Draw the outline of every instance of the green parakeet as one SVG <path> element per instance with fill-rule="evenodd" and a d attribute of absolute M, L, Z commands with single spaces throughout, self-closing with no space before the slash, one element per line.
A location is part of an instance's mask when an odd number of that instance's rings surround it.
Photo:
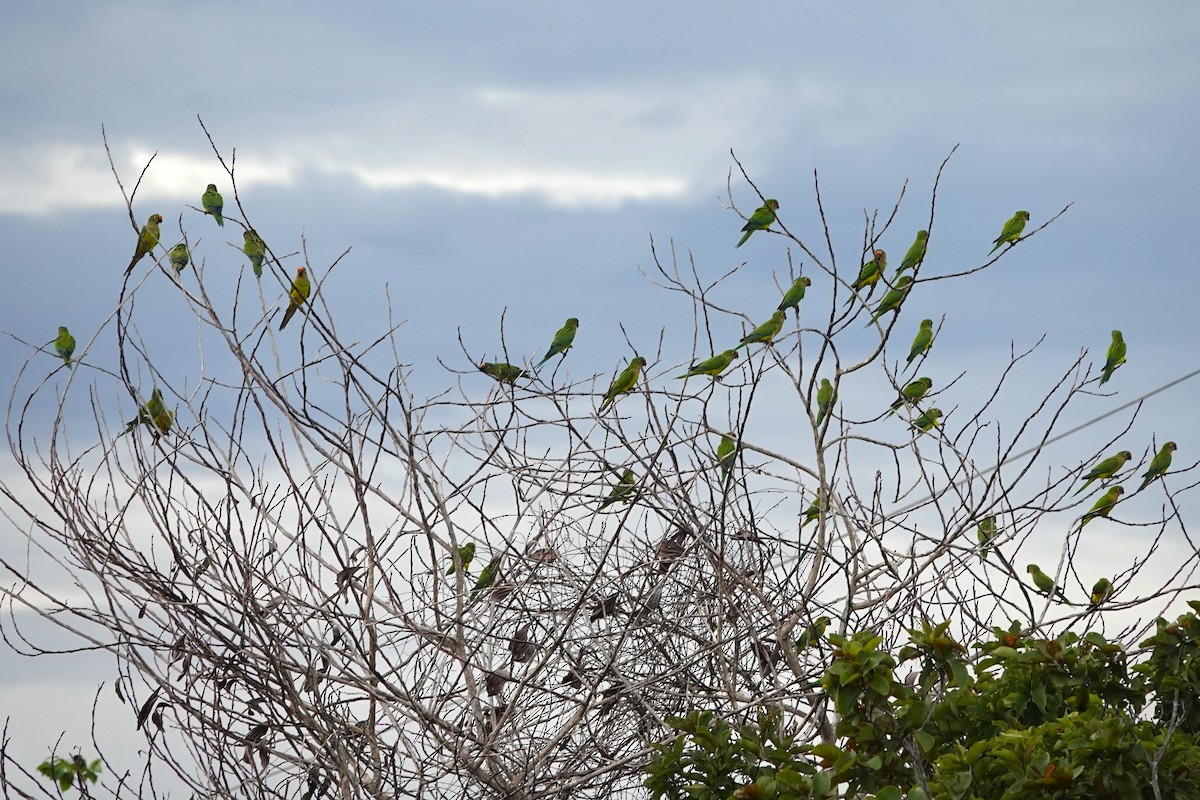
<path fill-rule="evenodd" d="M 210 183 L 202 196 L 201 202 L 205 212 L 213 216 L 219 226 L 223 227 L 224 223 L 222 215 L 223 207 L 223 199 L 221 195 L 217 190 L 215 184 Z"/>
<path fill-rule="evenodd" d="M 149 400 L 140 407 L 137 417 L 128 423 L 124 433 L 129 434 L 140 424 L 144 424 L 156 430 L 155 436 L 168 434 L 173 424 L 173 413 L 166 408 L 162 395 L 159 389 L 155 387 Z"/>
<path fill-rule="evenodd" d="M 729 474 L 736 462 L 737 452 L 736 441 L 732 432 L 729 432 L 722 435 L 716 451 L 718 466 L 720 467 L 723 481 Z"/>
<path fill-rule="evenodd" d="M 911 366 L 914 360 L 919 356 L 927 352 L 930 348 L 934 337 L 932 327 L 933 323 L 931 319 L 924 319 L 920 324 L 919 330 L 913 341 L 907 361 L 906 371 Z"/>
<path fill-rule="evenodd" d="M 616 483 L 608 495 L 601 503 L 599 508 L 603 509 L 612 504 L 627 500 L 632 493 L 636 484 L 636 476 L 632 469 L 625 468 L 618 483 Z"/>
<path fill-rule="evenodd" d="M 640 373 L 646 362 L 645 358 L 639 356 L 634 358 L 612 383 L 604 395 L 602 404 L 599 409 L 599 413 L 603 413 L 620 395 L 631 391 L 637 382 Z"/>
<path fill-rule="evenodd" d="M 734 350 L 728 350 L 704 360 L 693 364 L 686 373 L 676 378 L 681 379 L 697 375 L 709 375 L 715 379 L 738 358 L 738 353 Z"/>
<path fill-rule="evenodd" d="M 910 290 L 913 281 L 911 276 L 903 275 L 897 279 L 891 290 L 886 293 L 868 323 L 867 326 L 877 321 L 882 315 L 891 311 L 898 310 Z"/>
<path fill-rule="evenodd" d="M 480 573 L 470 593 L 470 597 L 473 601 L 482 593 L 489 589 L 496 581 L 501 563 L 501 558 L 498 557 L 487 564 Z"/>
<path fill-rule="evenodd" d="M 172 266 L 178 274 L 182 272 L 186 267 L 190 261 L 190 256 L 185 243 L 180 242 L 169 251 L 169 258 Z"/>
<path fill-rule="evenodd" d="M 901 406 L 908 404 L 914 405 L 926 396 L 928 392 L 932 387 L 932 382 L 930 378 L 926 377 L 921 377 L 907 384 L 901 391 L 896 401 L 891 404 L 889 414 L 895 413 Z"/>
<path fill-rule="evenodd" d="M 67 327 L 60 325 L 54 344 L 56 352 L 62 359 L 69 370 L 73 364 L 71 360 L 76 347 L 76 340 L 69 332 Z"/>
<path fill-rule="evenodd" d="M 821 501 L 820 495 L 818 493 L 804 513 L 804 519 L 801 525 L 801 531 L 809 523 L 819 518 L 824 509 L 824 505 Z"/>
<path fill-rule="evenodd" d="M 311 289 L 310 281 L 307 276 L 305 267 L 301 266 L 297 270 L 297 275 L 293 281 L 289 296 L 289 306 L 284 315 L 279 330 L 283 330 L 296 312 L 308 299 Z"/>
<path fill-rule="evenodd" d="M 754 343 L 769 344 L 782 328 L 786 315 L 786 311 L 778 310 L 772 314 L 770 319 L 758 326 L 743 338 L 735 349 Z"/>
<path fill-rule="evenodd" d="M 1029 564 L 1026 571 L 1031 575 L 1036 588 L 1042 594 L 1049 596 L 1056 595 L 1064 601 L 1068 600 L 1061 590 L 1056 587 L 1055 582 L 1051 577 L 1047 575 L 1035 564 Z"/>
<path fill-rule="evenodd" d="M 472 541 L 463 545 L 458 548 L 458 558 L 461 563 L 462 570 L 465 572 L 469 571 L 470 564 L 474 557 L 476 549 L 476 544 Z M 454 557 L 452 555 L 449 559 L 449 567 L 445 574 L 450 575 L 454 573 L 456 568 Z"/>
<path fill-rule="evenodd" d="M 852 291 L 856 292 L 864 288 L 871 287 L 868 296 L 874 291 L 874 287 L 882 276 L 887 264 L 886 252 L 880 248 L 873 251 L 873 258 L 863 264 L 857 277 L 850 287 Z M 852 295 L 847 301 L 847 306 L 856 298 Z"/>
<path fill-rule="evenodd" d="M 994 241 L 994 246 L 992 250 L 989 254 L 993 253 L 1004 244 L 1014 244 L 1019 238 L 1027 222 L 1030 218 L 1029 212 L 1022 210 L 1018 210 L 1004 225 L 1001 234 Z"/>
<path fill-rule="evenodd" d="M 995 516 L 990 515 L 979 521 L 977 528 L 977 539 L 980 544 L 979 555 L 981 561 L 985 561 L 990 550 L 991 546 L 991 542 L 995 539 L 999 532 Z"/>
<path fill-rule="evenodd" d="M 1165 474 L 1172 461 L 1172 454 L 1177 448 L 1176 442 L 1170 441 L 1165 443 L 1152 460 L 1147 471 L 1143 476 L 1143 480 L 1137 491 L 1145 489 L 1151 482 Z"/>
<path fill-rule="evenodd" d="M 924 230 L 919 230 L 916 235 L 914 242 L 910 247 L 901 263 L 896 275 L 898 277 L 909 269 L 914 268 L 923 260 L 926 254 L 928 231 Z"/>
<path fill-rule="evenodd" d="M 128 266 L 125 275 L 130 274 L 134 267 L 143 256 L 152 252 L 153 248 L 158 244 L 160 237 L 160 225 L 164 219 L 161 215 L 156 213 L 150 216 L 145 226 L 141 229 L 133 257 Z"/>
<path fill-rule="evenodd" d="M 831 620 L 829 616 L 820 616 L 811 624 L 807 626 L 796 639 L 796 647 L 797 651 L 802 651 L 816 644 L 823 636 Z"/>
<path fill-rule="evenodd" d="M 823 378 L 818 388 L 817 395 L 817 405 L 816 426 L 819 427 L 826 417 L 836 401 L 836 393 L 832 384 L 828 379 Z"/>
<path fill-rule="evenodd" d="M 557 331 L 547 352 L 533 369 L 539 369 L 547 360 L 560 353 L 565 356 L 566 351 L 572 346 L 579 323 L 577 318 L 572 317 L 567 319 L 564 325 Z"/>
<path fill-rule="evenodd" d="M 503 383 L 514 384 L 517 379 L 528 377 L 528 373 L 520 368 L 504 362 L 481 362 L 478 367 L 479 370 L 498 381 Z"/>
<path fill-rule="evenodd" d="M 1125 363 L 1127 347 L 1120 330 L 1112 330 L 1111 335 L 1111 342 L 1106 354 L 1106 362 L 1102 370 L 1102 375 L 1098 385 L 1102 385 L 1108 381 L 1117 368 Z"/>
<path fill-rule="evenodd" d="M 936 407 L 932 407 L 919 416 L 912 424 L 913 428 L 922 432 L 928 432 L 930 429 L 938 426 L 942 411 Z"/>
<path fill-rule="evenodd" d="M 1081 517 L 1080 530 L 1093 519 L 1099 517 L 1107 518 L 1124 493 L 1124 487 L 1117 485 L 1109 488 L 1096 502 L 1088 512 Z"/>
<path fill-rule="evenodd" d="M 262 266 L 263 261 L 266 255 L 266 246 L 264 240 L 252 229 L 247 229 L 244 233 L 244 241 L 243 252 L 250 259 L 255 276 L 261 278 L 263 273 Z"/>
<path fill-rule="evenodd" d="M 1090 484 L 1096 480 L 1107 481 L 1117 473 L 1132 456 L 1131 451 L 1123 450 L 1114 455 L 1104 459 L 1096 464 L 1091 469 L 1084 477 L 1084 483 L 1075 494 L 1080 493 L 1087 489 Z"/>
<path fill-rule="evenodd" d="M 1103 603 L 1109 599 L 1113 592 L 1113 587 L 1111 581 L 1106 578 L 1101 578 L 1093 586 L 1090 596 L 1091 605 L 1097 606 Z"/>
<path fill-rule="evenodd" d="M 789 309 L 796 309 L 798 316 L 798 304 L 804 299 L 806 291 L 812 282 L 810 278 L 806 277 L 799 277 L 795 281 L 785 293 L 777 309 L 785 312 Z"/>
<path fill-rule="evenodd" d="M 766 199 L 764 205 L 756 209 L 743 228 L 744 234 L 735 247 L 741 247 L 748 239 L 753 232 L 766 229 L 776 220 L 776 211 L 779 207 L 779 202 L 774 199 Z"/>

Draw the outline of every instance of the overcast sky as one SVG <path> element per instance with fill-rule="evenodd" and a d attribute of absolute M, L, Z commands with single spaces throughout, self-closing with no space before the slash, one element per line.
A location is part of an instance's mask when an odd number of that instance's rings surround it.
<path fill-rule="evenodd" d="M 700 274 L 714 277 L 747 260 L 722 299 L 754 317 L 777 296 L 772 271 L 787 271 L 782 238 L 759 234 L 735 251 L 741 220 L 721 205 L 733 150 L 792 231 L 820 245 L 811 177 L 818 170 L 840 266 L 857 269 L 864 209 L 889 209 L 906 178 L 909 195 L 884 245 L 896 263 L 928 216 L 929 192 L 937 167 L 957 143 L 940 189 L 936 237 L 923 273 L 933 275 L 979 265 L 1006 218 L 1022 207 L 1037 225 L 1073 201 L 1059 222 L 970 282 L 935 282 L 910 300 L 912 319 L 947 314 L 937 354 L 949 374 L 976 364 L 1002 364 L 1012 342 L 1024 349 L 1045 333 L 1045 374 L 1056 374 L 1084 347 L 1101 360 L 1112 328 L 1124 330 L 1130 358 L 1097 413 L 1197 367 L 1195 321 L 1200 282 L 1193 262 L 1200 119 L 1200 7 L 1184 3 L 802 4 L 706 9 L 695 3 L 609 2 L 584 11 L 574 4 L 235 3 L 8 3 L 0 33 L 0 253 L 7 288 L 0 297 L 0 377 L 11 380 L 31 352 L 65 323 L 95 360 L 111 356 L 113 331 L 102 326 L 114 307 L 135 237 L 102 148 L 102 125 L 122 179 L 130 185 L 152 152 L 159 153 L 135 201 L 136 218 L 164 214 L 164 239 L 178 240 L 180 214 L 213 283 L 247 276 L 238 227 L 219 228 L 190 209 L 210 180 L 232 195 L 196 119 L 201 116 L 224 154 L 236 149 L 241 200 L 255 226 L 277 251 L 293 252 L 304 234 L 316 278 L 345 248 L 353 248 L 320 293 L 347 338 L 377 336 L 387 311 L 382 288 L 389 287 L 417 388 L 434 393 L 452 381 L 437 360 L 468 370 L 457 332 L 475 357 L 497 355 L 500 314 L 514 357 L 538 356 L 567 315 L 582 319 L 571 374 L 609 373 L 631 355 L 617 325 L 623 322 L 639 348 L 652 349 L 665 327 L 663 371 L 691 358 L 691 307 L 649 285 L 637 270 L 650 264 L 649 238 L 694 256 Z M 82 744 L 95 685 L 112 677 L 108 658 L 30 662 L 0 647 L 0 717 L 12 714 L 27 753 L 41 754 L 64 727 Z M 1180 462 L 1193 463 L 1200 446 L 1194 381 L 1151 400 L 1134 430 L 1139 442 L 1175 438 Z M 142 330 L 169 345 L 180 324 L 172 306 L 140 304 Z M 42 698 L 70 696 L 85 706 L 46 716 Z M 758 199 L 735 173 L 734 200 L 748 212 Z M 132 726 L 126 713 L 115 716 L 114 730 Z M 824 277 L 812 291 L 828 299 Z"/>

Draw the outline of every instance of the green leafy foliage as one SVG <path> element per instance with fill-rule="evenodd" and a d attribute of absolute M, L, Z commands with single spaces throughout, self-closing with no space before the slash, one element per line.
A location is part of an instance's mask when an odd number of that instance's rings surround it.
<path fill-rule="evenodd" d="M 1135 665 L 1125 647 L 1094 632 L 1082 636 L 1069 631 L 1051 639 L 1028 634 L 1017 624 L 992 630 L 994 638 L 974 644 L 975 656 L 950 636 L 948 622 L 910 630 L 910 640 L 893 657 L 877 634 L 863 630 L 851 636 L 828 635 L 833 655 L 820 683 L 838 717 L 831 741 L 797 742 L 797 733 L 777 710 L 761 712 L 757 723 L 735 730 L 710 711 L 693 711 L 688 717 L 669 721 L 679 735 L 658 747 L 645 783 L 656 799 L 872 797 L 896 800 L 1017 800 L 1039 798 L 1107 798 L 1200 797 L 1200 618 L 1190 612 L 1172 623 L 1159 619 L 1155 635 L 1143 643 Z M 897 680 L 896 671 L 908 663 L 918 669 L 905 680 Z"/>
<path fill-rule="evenodd" d="M 81 755 L 77 754 L 68 759 L 56 756 L 52 756 L 44 761 L 37 767 L 37 771 L 58 784 L 61 790 L 65 792 L 74 786 L 83 790 L 84 781 L 95 784 L 102 769 L 102 765 L 99 759 L 88 762 Z"/>

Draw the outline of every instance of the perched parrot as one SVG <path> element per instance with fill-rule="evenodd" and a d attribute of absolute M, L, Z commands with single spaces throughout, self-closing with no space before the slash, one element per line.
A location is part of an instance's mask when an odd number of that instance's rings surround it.
<path fill-rule="evenodd" d="M 173 420 L 173 413 L 165 407 L 162 395 L 159 389 L 155 387 L 149 400 L 140 407 L 137 417 L 128 423 L 123 435 L 130 433 L 141 423 L 157 429 L 155 436 L 167 434 L 172 426 Z"/>
<path fill-rule="evenodd" d="M 646 363 L 645 358 L 638 356 L 633 359 L 611 384 L 603 397 L 603 401 L 599 409 L 599 413 L 603 413 L 616 399 L 620 395 L 631 391 L 635 385 L 642 369 Z"/>
<path fill-rule="evenodd" d="M 1108 489 L 1096 502 L 1088 512 L 1081 517 L 1080 530 L 1090 521 L 1097 517 L 1108 517 L 1124 492 L 1124 487 L 1117 485 Z"/>
<path fill-rule="evenodd" d="M 223 199 L 221 195 L 217 190 L 215 184 L 209 183 L 202 197 L 201 201 L 205 212 L 213 216 L 219 226 L 223 227 L 224 223 L 222 215 L 223 207 Z"/>
<path fill-rule="evenodd" d="M 1117 368 L 1125 363 L 1127 348 L 1121 331 L 1113 329 L 1111 342 L 1107 351 L 1106 362 L 1102 370 L 1102 375 L 1098 385 L 1102 385 L 1108 381 Z"/>
<path fill-rule="evenodd" d="M 54 344 L 56 352 L 62 359 L 69 370 L 72 365 L 72 356 L 76 348 L 76 340 L 69 332 L 67 327 L 60 325 Z"/>
<path fill-rule="evenodd" d="M 1090 597 L 1091 605 L 1097 606 L 1103 603 L 1109 599 L 1113 592 L 1113 587 L 1110 580 L 1106 578 L 1100 578 L 1094 585 Z"/>
<path fill-rule="evenodd" d="M 472 600 L 476 599 L 479 595 L 491 587 L 495 582 L 498 575 L 502 558 L 498 557 L 487 564 L 480 573 L 471 591 L 470 596 Z"/>
<path fill-rule="evenodd" d="M 809 523 L 819 518 L 823 511 L 823 504 L 820 499 L 820 495 L 818 494 L 804 513 L 804 519 L 801 525 L 801 530 Z"/>
<path fill-rule="evenodd" d="M 754 343 L 770 344 L 774 336 L 778 334 L 782 328 L 785 319 L 786 311 L 778 310 L 772 314 L 771 318 L 757 327 L 743 338 L 735 349 Z"/>
<path fill-rule="evenodd" d="M 910 247 L 901 263 L 896 275 L 898 277 L 910 268 L 914 268 L 925 258 L 928 235 L 928 231 L 924 230 L 919 230 L 916 235 L 914 242 Z"/>
<path fill-rule="evenodd" d="M 994 247 L 988 254 L 994 253 L 1001 246 L 1006 243 L 1011 245 L 1016 243 L 1020 236 L 1027 222 L 1030 218 L 1029 212 L 1022 210 L 1018 210 L 1004 225 L 1000 236 L 994 240 Z"/>
<path fill-rule="evenodd" d="M 150 216 L 145 226 L 141 229 L 133 257 L 126 271 L 126 275 L 130 274 L 134 267 L 142 257 L 151 252 L 158 243 L 160 238 L 160 231 L 159 226 L 163 220 L 162 215 L 157 213 Z"/>
<path fill-rule="evenodd" d="M 1084 477 L 1084 483 L 1075 494 L 1083 492 L 1095 480 L 1107 481 L 1117 473 L 1132 456 L 1131 451 L 1123 450 L 1114 455 L 1104 459 L 1096 464 L 1091 469 Z"/>
<path fill-rule="evenodd" d="M 785 311 L 790 308 L 796 310 L 799 316 L 798 305 L 804 299 L 806 291 L 812 282 L 810 278 L 806 277 L 799 277 L 795 281 L 785 293 L 778 307 L 778 310 Z"/>
<path fill-rule="evenodd" d="M 912 343 L 907 362 L 906 371 L 916 358 L 929 350 L 934 337 L 932 327 L 933 324 L 931 319 L 924 319 L 920 324 L 919 330 Z"/>
<path fill-rule="evenodd" d="M 902 406 L 908 404 L 915 404 L 925 397 L 928 392 L 932 387 L 932 382 L 930 378 L 926 377 L 922 377 L 909 383 L 902 389 L 898 398 L 890 407 L 889 415 L 894 413 Z"/>
<path fill-rule="evenodd" d="M 886 268 L 887 260 L 885 251 L 877 248 L 873 253 L 873 259 L 863 264 L 857 277 L 850 287 L 852 291 L 856 292 L 864 288 L 870 287 L 868 297 L 875 291 L 873 287 L 877 284 Z M 855 298 L 854 294 L 847 301 L 846 305 L 850 304 Z"/>
<path fill-rule="evenodd" d="M 481 362 L 478 367 L 479 370 L 498 381 L 503 383 L 514 384 L 516 380 L 530 375 L 520 368 L 504 362 Z"/>
<path fill-rule="evenodd" d="M 304 266 L 297 268 L 297 275 L 293 281 L 291 290 L 289 295 L 290 301 L 288 308 L 285 312 L 279 330 L 283 330 L 296 312 L 307 300 L 311 290 L 311 285 Z"/>
<path fill-rule="evenodd" d="M 1034 583 L 1038 591 L 1046 596 L 1056 595 L 1064 601 L 1068 600 L 1061 590 L 1055 585 L 1055 581 L 1051 577 L 1047 575 L 1035 564 L 1029 564 L 1026 571 L 1031 575 Z"/>
<path fill-rule="evenodd" d="M 723 434 L 716 450 L 718 466 L 720 467 L 722 475 L 722 481 L 726 478 L 732 469 L 736 462 L 737 452 L 736 441 L 732 432 Z"/>
<path fill-rule="evenodd" d="M 836 393 L 832 384 L 828 379 L 823 378 L 818 388 L 817 395 L 817 405 L 816 426 L 820 426 L 822 422 L 826 417 L 836 401 Z"/>
<path fill-rule="evenodd" d="M 831 621 L 830 617 L 826 616 L 819 616 L 811 625 L 807 626 L 796 639 L 796 647 L 797 651 L 802 651 L 816 644 L 822 637 Z"/>
<path fill-rule="evenodd" d="M 603 509 L 614 503 L 627 500 L 632 493 L 636 484 L 636 476 L 632 469 L 625 468 L 618 483 L 616 483 L 606 498 L 605 498 L 598 508 Z"/>
<path fill-rule="evenodd" d="M 244 242 L 243 251 L 249 258 L 252 264 L 253 270 L 256 277 L 261 278 L 262 274 L 262 264 L 266 254 L 266 246 L 264 240 L 252 229 L 247 229 L 244 233 Z"/>
<path fill-rule="evenodd" d="M 1145 489 L 1151 482 L 1165 474 L 1172 461 L 1172 454 L 1177 448 L 1176 442 L 1170 441 L 1165 443 L 1152 460 L 1147 471 L 1143 476 L 1143 480 L 1137 491 Z"/>
<path fill-rule="evenodd" d="M 735 247 L 740 247 L 745 243 L 753 232 L 766 229 L 776 220 L 776 211 L 779 207 L 779 202 L 774 199 L 766 199 L 764 205 L 755 210 L 742 229 L 745 233 Z"/>
<path fill-rule="evenodd" d="M 475 543 L 472 541 L 463 545 L 458 548 L 458 559 L 461 563 L 462 570 L 468 573 L 470 564 L 474 557 L 476 549 Z M 453 556 L 448 559 L 450 565 L 445 574 L 450 575 L 454 573 L 457 565 Z"/>
<path fill-rule="evenodd" d="M 981 562 L 985 561 L 990 550 L 991 542 L 995 539 L 999 532 L 995 516 L 989 515 L 978 522 L 977 531 L 977 539 L 980 545 L 979 554 Z"/>
<path fill-rule="evenodd" d="M 564 325 L 557 331 L 547 352 L 534 368 L 539 369 L 547 360 L 560 353 L 565 356 L 566 351 L 572 346 L 579 323 L 577 318 L 572 317 L 567 319 Z"/>
<path fill-rule="evenodd" d="M 936 407 L 932 407 L 926 411 L 913 422 L 912 427 L 924 433 L 929 431 L 930 429 L 938 426 L 942 411 Z"/>
<path fill-rule="evenodd" d="M 180 242 L 169 251 L 169 258 L 172 266 L 178 274 L 182 272 L 186 267 L 190 261 L 190 255 L 185 244 L 186 243 Z"/>
<path fill-rule="evenodd" d="M 693 364 L 686 373 L 676 378 L 681 379 L 697 375 L 709 375 L 715 379 L 739 356 L 735 350 L 728 350 L 704 360 Z"/>
<path fill-rule="evenodd" d="M 911 288 L 912 282 L 911 276 L 903 275 L 897 279 L 893 287 L 883 298 L 866 326 L 875 322 L 884 314 L 891 311 L 898 310 Z"/>

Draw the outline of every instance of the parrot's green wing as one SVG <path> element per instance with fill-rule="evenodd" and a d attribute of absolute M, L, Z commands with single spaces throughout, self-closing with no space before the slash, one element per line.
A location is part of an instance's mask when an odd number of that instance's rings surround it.
<path fill-rule="evenodd" d="M 128 423 L 123 435 L 132 432 L 138 425 L 143 424 L 157 430 L 155 436 L 168 434 L 173 424 L 173 412 L 166 408 L 164 400 L 160 390 L 156 386 L 152 391 L 151 398 L 139 408 L 137 417 Z"/>
<path fill-rule="evenodd" d="M 474 542 L 468 542 L 458 548 L 458 559 L 464 572 L 468 571 L 470 563 L 474 558 L 476 547 Z M 450 564 L 446 572 L 447 576 L 453 574 L 457 566 L 452 555 L 449 560 Z"/>
<path fill-rule="evenodd" d="M 927 432 L 931 429 L 938 426 L 942 411 L 935 407 L 928 409 L 922 414 L 912 423 L 912 427 L 922 432 Z"/>
<path fill-rule="evenodd" d="M 190 261 L 190 255 L 185 243 L 180 242 L 169 251 L 169 258 L 172 266 L 178 274 L 186 267 Z"/>
<path fill-rule="evenodd" d="M 912 276 L 904 275 L 897 279 L 891 290 L 886 293 L 866 326 L 875 322 L 884 314 L 898 309 L 906 297 L 912 286 Z"/>
<path fill-rule="evenodd" d="M 60 325 L 54 344 L 56 352 L 62 359 L 65 365 L 70 369 L 72 365 L 71 359 L 76 348 L 76 340 L 69 332 L 67 327 Z"/>
<path fill-rule="evenodd" d="M 557 331 L 547 352 L 533 369 L 537 369 L 554 355 L 563 354 L 572 346 L 579 323 L 577 318 L 572 317 L 566 320 L 564 326 Z"/>
<path fill-rule="evenodd" d="M 517 380 L 521 378 L 528 377 L 528 373 L 516 366 L 503 362 L 481 362 L 478 367 L 479 370 L 500 382 L 504 383 L 513 384 Z"/>
<path fill-rule="evenodd" d="M 262 265 L 266 255 L 266 246 L 264 240 L 252 229 L 247 229 L 244 233 L 244 241 L 243 252 L 250 259 L 255 276 L 261 278 L 263 272 Z"/>
<path fill-rule="evenodd" d="M 819 493 L 804 513 L 804 519 L 801 525 L 801 529 L 810 522 L 817 519 L 823 513 L 824 505 L 821 501 Z"/>
<path fill-rule="evenodd" d="M 1100 578 L 1094 585 L 1089 599 L 1093 606 L 1099 605 L 1108 600 L 1112 593 L 1113 589 L 1111 582 L 1106 578 Z"/>
<path fill-rule="evenodd" d="M 914 242 L 910 247 L 901 263 L 896 275 L 898 277 L 909 269 L 914 268 L 923 260 L 926 254 L 928 231 L 921 230 L 917 232 Z"/>
<path fill-rule="evenodd" d="M 686 373 L 676 377 L 680 379 L 696 375 L 708 375 L 716 378 L 738 358 L 736 350 L 727 350 L 721 353 L 692 365 Z"/>
<path fill-rule="evenodd" d="M 154 248 L 158 244 L 160 237 L 160 225 L 163 220 L 162 216 L 156 213 L 150 216 L 145 226 L 141 229 L 133 257 L 125 273 L 126 276 L 132 271 L 134 267 L 142 257 L 152 252 Z"/>
<path fill-rule="evenodd" d="M 718 465 L 722 471 L 722 480 L 728 475 L 735 463 L 737 454 L 736 441 L 732 432 L 722 434 L 722 436 L 716 451 Z"/>
<path fill-rule="evenodd" d="M 603 509 L 614 503 L 626 500 L 632 493 L 637 480 L 635 474 L 631 468 L 625 468 L 620 479 L 600 505 L 599 508 Z"/>
<path fill-rule="evenodd" d="M 311 290 L 311 284 L 306 272 L 306 268 L 302 266 L 297 269 L 297 275 L 293 281 L 291 290 L 289 294 L 289 306 L 283 317 L 279 330 L 283 330 L 296 312 L 307 300 Z"/>
<path fill-rule="evenodd" d="M 828 379 L 823 378 L 818 388 L 817 395 L 817 402 L 818 408 L 815 423 L 819 427 L 830 411 L 836 400 L 836 393 L 832 384 Z"/>
<path fill-rule="evenodd" d="M 779 207 L 779 202 L 774 199 L 766 199 L 764 205 L 755 210 L 743 228 L 744 234 L 735 247 L 741 247 L 748 239 L 753 232 L 768 228 L 776 219 L 776 211 Z"/>
<path fill-rule="evenodd" d="M 1128 451 L 1120 451 L 1119 453 L 1104 459 L 1095 465 L 1091 469 L 1084 477 L 1084 483 L 1075 494 L 1083 492 L 1095 480 L 1108 480 L 1114 476 L 1133 455 Z"/>
<path fill-rule="evenodd" d="M 219 226 L 223 227 L 224 223 L 222 215 L 223 207 L 223 199 L 220 193 L 218 192 L 215 184 L 210 183 L 202 196 L 201 202 L 205 212 L 213 216 Z"/>
<path fill-rule="evenodd" d="M 757 327 L 741 340 L 735 349 L 754 343 L 769 344 L 782 328 L 786 313 L 785 311 L 778 310 L 773 313 L 771 318 Z"/>
<path fill-rule="evenodd" d="M 921 322 L 919 330 L 913 341 L 908 358 L 906 369 L 910 366 L 917 357 L 927 352 L 931 346 L 933 340 L 932 319 L 926 319 Z"/>
<path fill-rule="evenodd" d="M 1014 244 L 1019 238 L 1024 228 L 1026 223 L 1030 218 L 1029 212 L 1022 210 L 1018 210 L 1005 224 L 999 237 L 994 240 L 994 246 L 989 255 L 1000 247 L 1005 244 Z"/>
<path fill-rule="evenodd" d="M 612 383 L 604 395 L 603 401 L 599 409 L 599 413 L 603 413 L 615 400 L 619 396 L 632 390 L 638 379 L 641 370 L 647 362 L 643 357 L 638 356 L 634 358 Z"/>
<path fill-rule="evenodd" d="M 1137 491 L 1145 489 L 1151 482 L 1165 474 L 1172 462 L 1172 454 L 1177 448 L 1175 441 L 1166 442 L 1152 460 L 1147 471 L 1143 476 L 1143 480 Z"/>
<path fill-rule="evenodd" d="M 1110 488 L 1105 494 L 1101 496 L 1088 512 L 1081 517 L 1080 530 L 1089 522 L 1096 517 L 1108 517 L 1112 510 L 1118 502 L 1124 492 L 1124 488 L 1118 485 Z"/>
<path fill-rule="evenodd" d="M 876 285 L 882 276 L 887 264 L 886 252 L 881 249 L 876 249 L 873 253 L 873 258 L 863 264 L 857 277 L 850 287 L 854 292 Z M 847 305 L 855 299 L 853 295 L 847 301 Z"/>
<path fill-rule="evenodd" d="M 1056 595 L 1064 601 L 1067 599 L 1060 589 L 1056 588 L 1055 580 L 1040 570 L 1036 564 L 1030 564 L 1027 568 L 1027 572 L 1031 575 L 1035 585 L 1039 592 L 1048 596 L 1052 594 Z"/>
<path fill-rule="evenodd" d="M 488 589 L 496 582 L 501 562 L 501 558 L 496 558 L 488 563 L 482 570 L 473 587 L 469 597 L 473 600 Z"/>
<path fill-rule="evenodd" d="M 893 413 L 902 406 L 908 404 L 915 404 L 925 397 L 928 392 L 932 387 L 932 381 L 927 377 L 922 377 L 907 384 L 901 391 L 896 401 L 890 406 L 889 415 Z"/>
<path fill-rule="evenodd" d="M 1113 330 L 1111 342 L 1106 355 L 1106 362 L 1102 370 L 1102 375 L 1098 385 L 1102 385 L 1109 380 L 1116 369 L 1125 363 L 1127 351 L 1127 347 L 1120 330 Z"/>
<path fill-rule="evenodd" d="M 995 516 L 991 515 L 984 518 L 978 523 L 977 530 L 977 540 L 980 545 L 979 555 L 982 562 L 986 559 L 991 547 L 991 542 L 995 539 L 999 532 Z"/>
<path fill-rule="evenodd" d="M 811 284 L 811 279 L 807 277 L 799 277 L 785 293 L 777 309 L 784 311 L 790 308 L 796 309 L 798 314 L 798 305 L 804 299 L 807 289 Z"/>

